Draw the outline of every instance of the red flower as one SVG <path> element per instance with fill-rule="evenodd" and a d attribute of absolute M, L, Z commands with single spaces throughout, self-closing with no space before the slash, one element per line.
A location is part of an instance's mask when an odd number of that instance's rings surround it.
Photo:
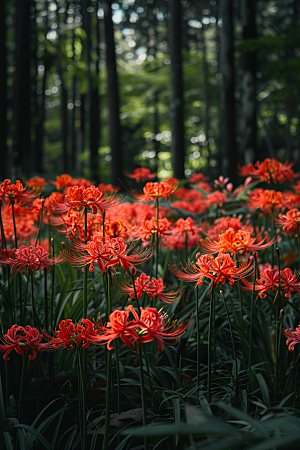
<path fill-rule="evenodd" d="M 240 250 L 242 255 L 244 255 L 249 251 L 252 252 L 259 250 L 264 249 L 272 245 L 276 240 L 275 236 L 272 240 L 265 244 L 262 243 L 267 237 L 267 236 L 260 242 L 255 244 L 256 238 L 251 238 L 250 232 L 240 230 L 237 232 L 230 228 L 223 233 L 219 235 L 219 239 L 212 241 L 211 239 L 207 238 L 199 242 L 200 248 L 205 251 L 211 253 L 223 253 L 227 251 L 231 252 L 236 255 L 237 255 Z"/>
<path fill-rule="evenodd" d="M 130 173 L 126 171 L 124 172 L 127 177 L 130 178 L 135 179 L 136 182 L 144 182 L 155 178 L 157 174 L 157 172 L 151 174 L 149 169 L 145 168 L 138 168 L 133 171 L 133 174 L 130 174 Z"/>
<path fill-rule="evenodd" d="M 255 292 L 258 292 L 258 296 L 264 299 L 271 288 L 272 291 L 277 290 L 280 283 L 279 273 L 277 269 L 266 269 L 265 271 L 260 273 L 260 279 L 257 279 L 255 283 Z M 245 286 L 240 286 L 242 290 L 252 291 L 254 286 L 244 279 L 242 279 Z"/>
<path fill-rule="evenodd" d="M 44 334 L 48 341 L 48 345 L 53 347 L 56 350 L 61 348 L 65 348 L 69 349 L 73 348 L 74 343 L 78 348 L 81 343 L 83 348 L 87 348 L 91 343 L 98 339 L 99 335 L 102 331 L 102 327 L 88 319 L 81 319 L 80 323 L 74 324 L 71 319 L 67 319 L 61 321 L 59 325 L 59 330 L 53 332 L 53 336 L 51 336 L 46 332 L 44 330 Z"/>
<path fill-rule="evenodd" d="M 158 198 L 165 197 L 167 201 L 170 199 L 170 195 L 175 191 L 178 185 L 178 181 L 173 178 L 169 178 L 168 180 L 160 182 L 161 183 L 155 182 L 148 182 L 143 189 L 144 194 L 131 193 L 136 199 L 143 201 L 149 201 L 149 200 L 153 201 Z"/>
<path fill-rule="evenodd" d="M 141 316 L 139 320 L 142 323 L 141 328 L 142 328 L 139 332 L 139 340 L 142 342 L 149 342 L 157 338 L 158 344 L 158 351 L 163 351 L 163 343 L 168 343 L 165 341 L 172 340 L 176 340 L 184 334 L 187 328 L 190 323 L 190 321 L 185 325 L 183 321 L 178 324 L 176 329 L 176 321 L 172 322 L 163 314 L 154 308 L 148 307 L 145 309 L 141 308 Z M 126 309 L 129 310 L 133 313 L 138 322 L 138 316 L 136 312 L 130 304 Z"/>
<path fill-rule="evenodd" d="M 45 202 L 45 208 L 55 213 L 61 214 L 68 211 L 72 208 L 78 209 L 83 208 L 91 208 L 94 214 L 99 213 L 103 214 L 103 212 L 120 202 L 122 198 L 121 196 L 116 199 L 116 192 L 106 195 L 99 191 L 99 189 L 94 186 L 86 188 L 82 186 L 74 186 L 68 188 L 66 195 L 64 195 L 57 193 L 52 193 L 49 198 Z"/>
<path fill-rule="evenodd" d="M 274 159 L 267 158 L 262 162 L 256 161 L 255 166 L 251 163 L 246 166 L 239 167 L 240 173 L 243 176 L 252 176 L 257 178 L 268 183 L 272 181 L 275 183 L 283 183 L 284 181 L 288 181 L 292 182 L 294 178 L 299 175 L 293 172 L 292 167 L 294 163 L 288 163 L 287 160 L 284 164 Z"/>
<path fill-rule="evenodd" d="M 28 189 L 22 185 L 22 184 L 18 179 L 15 184 L 10 184 L 11 180 L 7 178 L 0 186 L 0 199 L 8 200 L 11 202 L 12 200 L 16 201 L 20 201 L 24 202 L 31 201 L 38 196 L 41 191 L 41 187 L 37 186 L 32 189 Z"/>
<path fill-rule="evenodd" d="M 300 212 L 297 208 L 293 208 L 285 213 L 286 214 L 279 214 L 279 219 L 275 218 L 275 221 L 278 225 L 283 226 L 283 230 L 289 232 L 296 232 L 300 223 Z"/>
<path fill-rule="evenodd" d="M 173 303 L 181 297 L 181 294 L 178 295 L 180 289 L 175 292 L 164 292 L 165 289 L 163 281 L 161 278 L 157 280 L 158 279 L 153 278 L 150 281 L 150 277 L 143 273 L 135 279 L 135 286 L 136 294 L 139 301 L 142 296 L 143 292 L 144 292 L 149 296 L 151 300 L 160 300 L 166 303 Z M 135 299 L 135 294 L 133 284 L 132 285 L 125 282 L 119 286 L 123 291 L 129 294 L 130 298 Z"/>
<path fill-rule="evenodd" d="M 33 328 L 28 325 L 24 327 L 16 325 L 13 325 L 7 332 L 4 336 L 0 338 L 2 342 L 0 345 L 0 351 L 5 353 L 3 357 L 6 361 L 10 359 L 8 356 L 10 352 L 14 350 L 18 353 L 24 357 L 24 352 L 29 349 L 31 349 L 32 353 L 29 357 L 30 360 L 33 360 L 36 356 L 36 350 L 41 351 L 53 351 L 52 347 L 45 343 L 41 343 L 43 336 L 36 328 Z"/>
<path fill-rule="evenodd" d="M 68 238 L 75 244 L 75 248 L 69 246 L 64 244 L 63 256 L 66 261 L 73 266 L 82 267 L 90 263 L 89 271 L 94 271 L 94 264 L 96 261 L 102 273 L 111 266 L 116 266 L 120 263 L 129 275 L 130 266 L 135 274 L 136 270 L 134 266 L 146 262 L 153 254 L 151 249 L 142 250 L 138 247 L 134 249 L 136 243 L 132 242 L 131 244 L 127 245 L 124 240 L 120 237 L 110 239 L 108 238 L 104 239 L 102 236 L 96 235 L 86 244 L 82 243 L 75 238 L 71 236 Z"/>
<path fill-rule="evenodd" d="M 296 327 L 295 331 L 290 330 L 292 329 L 281 330 L 281 332 L 287 339 L 286 343 L 288 346 L 288 350 L 293 351 L 294 349 L 294 345 L 298 343 L 300 343 L 300 324 Z"/>
<path fill-rule="evenodd" d="M 227 254 L 219 254 L 216 258 L 209 254 L 207 255 L 203 255 L 198 257 L 195 264 L 190 261 L 189 260 L 185 269 L 181 263 L 181 270 L 174 264 L 169 266 L 170 271 L 181 280 L 189 282 L 196 282 L 195 287 L 203 284 L 203 280 L 205 277 L 212 281 L 211 286 L 212 288 L 212 283 L 216 286 L 221 282 L 223 285 L 227 279 L 228 280 L 231 288 L 233 286 L 234 282 L 249 275 L 253 270 L 253 263 L 243 261 L 239 267 L 237 267 L 237 263 Z"/>
<path fill-rule="evenodd" d="M 0 251 L 0 262 L 7 264 L 12 264 L 12 273 L 19 266 L 18 272 L 22 273 L 22 268 L 27 267 L 27 272 L 37 271 L 41 269 L 45 270 L 50 268 L 51 265 L 60 263 L 64 260 L 60 254 L 54 258 L 49 258 L 49 254 L 44 248 L 39 245 L 34 246 L 32 245 L 28 246 L 22 245 L 19 249 L 15 249 L 11 252 L 10 257 L 4 250 Z"/>
<path fill-rule="evenodd" d="M 285 297 L 289 298 L 290 296 L 290 291 L 292 291 L 296 292 L 300 295 L 300 282 L 297 282 L 297 278 L 292 272 L 290 268 L 286 268 L 282 271 L 280 271 L 280 283 L 281 289 L 287 289 L 287 294 L 286 292 Z"/>

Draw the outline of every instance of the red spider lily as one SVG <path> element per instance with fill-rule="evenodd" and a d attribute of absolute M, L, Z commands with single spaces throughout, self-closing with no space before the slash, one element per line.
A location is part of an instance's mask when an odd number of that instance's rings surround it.
<path fill-rule="evenodd" d="M 231 252 L 236 255 L 237 255 L 240 250 L 242 255 L 244 255 L 249 251 L 252 252 L 259 250 L 264 249 L 272 245 L 276 240 L 275 236 L 272 240 L 265 244 L 262 243 L 267 237 L 267 236 L 260 242 L 255 244 L 256 238 L 251 238 L 251 234 L 246 231 L 240 230 L 236 233 L 231 227 L 227 231 L 219 235 L 219 240 L 212 240 L 208 238 L 200 241 L 199 245 L 202 250 L 208 253 L 224 253 L 227 251 Z"/>
<path fill-rule="evenodd" d="M 297 230 L 300 223 L 300 212 L 297 208 L 293 208 L 285 213 L 286 214 L 279 214 L 279 219 L 275 218 L 275 221 L 277 225 L 283 226 L 283 230 L 285 231 L 294 233 Z"/>
<path fill-rule="evenodd" d="M 194 288 L 198 285 L 202 285 L 205 277 L 212 281 L 210 289 L 211 289 L 213 283 L 216 287 L 220 281 L 223 285 L 227 279 L 228 280 L 231 288 L 233 286 L 234 282 L 251 274 L 254 268 L 253 266 L 253 262 L 245 262 L 244 260 L 238 268 L 237 263 L 227 254 L 220 254 L 214 258 L 211 254 L 198 256 L 195 264 L 188 260 L 186 269 L 181 263 L 181 270 L 174 264 L 170 265 L 169 268 L 172 273 L 181 280 L 189 282 L 197 282 Z"/>
<path fill-rule="evenodd" d="M 149 169 L 145 168 L 138 168 L 133 171 L 133 174 L 128 173 L 130 172 L 124 171 L 124 173 L 128 178 L 135 179 L 136 182 L 144 182 L 155 178 L 157 174 L 157 172 L 151 174 Z"/>
<path fill-rule="evenodd" d="M 285 200 L 283 195 L 281 192 L 277 192 L 273 190 L 264 190 L 259 188 L 252 191 L 249 196 L 249 204 L 250 208 L 255 209 L 261 209 L 266 212 L 275 211 L 284 208 L 285 204 Z"/>
<path fill-rule="evenodd" d="M 105 235 L 109 238 L 123 237 L 122 238 L 127 240 L 128 236 L 127 228 L 125 225 L 122 220 L 118 220 L 114 221 L 105 221 L 104 227 L 105 231 Z"/>
<path fill-rule="evenodd" d="M 284 181 L 288 181 L 292 182 L 294 178 L 298 176 L 298 174 L 295 174 L 292 169 L 291 169 L 294 163 L 288 163 L 287 160 L 284 164 L 274 159 L 267 158 L 262 162 L 256 161 L 255 166 L 251 163 L 246 166 L 239 167 L 240 173 L 243 176 L 252 176 L 257 178 L 268 183 L 272 182 L 277 183 L 283 183 Z"/>
<path fill-rule="evenodd" d="M 280 283 L 281 289 L 287 289 L 287 292 L 285 293 L 285 297 L 289 298 L 290 297 L 290 293 L 291 291 L 296 292 L 300 295 L 300 282 L 297 282 L 297 278 L 292 272 L 290 268 L 285 268 L 284 270 L 280 271 Z"/>
<path fill-rule="evenodd" d="M 75 186 L 68 188 L 66 195 L 62 196 L 57 193 L 52 193 L 49 198 L 45 202 L 45 208 L 55 213 L 61 214 L 68 211 L 72 208 L 78 209 L 83 208 L 91 208 L 94 214 L 99 213 L 103 214 L 105 210 L 107 210 L 121 201 L 122 197 L 116 198 L 116 192 L 109 195 L 106 195 L 99 191 L 99 189 L 94 186 L 86 188 L 82 186 Z"/>
<path fill-rule="evenodd" d="M 45 270 L 50 268 L 51 265 L 60 263 L 64 260 L 60 254 L 54 258 L 49 258 L 49 253 L 44 248 L 39 245 L 33 246 L 34 245 L 27 246 L 23 245 L 18 249 L 13 249 L 8 257 L 8 253 L 4 250 L 0 250 L 0 263 L 5 264 L 12 264 L 11 268 L 12 272 L 19 266 L 18 272 L 21 273 L 23 272 L 22 268 L 26 267 L 28 272 L 37 271 L 41 269 Z"/>
<path fill-rule="evenodd" d="M 32 327 L 28 325 L 24 327 L 15 324 L 10 328 L 4 336 L 0 338 L 2 343 L 0 343 L 0 351 L 5 353 L 3 357 L 6 361 L 10 359 L 8 356 L 10 352 L 14 350 L 18 353 L 24 357 L 24 352 L 29 349 L 31 349 L 32 353 L 29 357 L 29 360 L 33 360 L 36 356 L 36 350 L 41 351 L 52 351 L 53 349 L 46 343 L 41 343 L 43 336 L 37 329 Z"/>
<path fill-rule="evenodd" d="M 39 187 L 44 188 L 46 184 L 46 180 L 44 178 L 40 177 L 31 177 L 27 182 L 27 186 L 30 187 Z"/>
<path fill-rule="evenodd" d="M 12 201 L 17 201 L 26 202 L 31 201 L 40 194 L 41 189 L 40 186 L 36 186 L 36 187 L 32 189 L 28 189 L 25 185 L 25 188 L 18 179 L 15 184 L 10 184 L 12 180 L 6 179 L 0 186 L 0 199 Z"/>
<path fill-rule="evenodd" d="M 278 291 L 286 289 L 285 297 L 289 298 L 291 294 L 291 291 L 300 294 L 300 282 L 297 281 L 298 278 L 293 274 L 290 268 L 286 268 L 279 273 L 277 269 L 266 269 L 260 273 L 260 279 L 257 279 L 255 285 L 255 290 L 261 298 L 265 298 L 268 293 L 270 289 Z M 242 280 L 245 286 L 240 286 L 243 290 L 252 291 L 254 286 L 245 280 Z"/>
<path fill-rule="evenodd" d="M 149 220 L 145 220 L 141 225 L 133 234 L 136 238 L 139 238 L 144 241 L 148 240 L 152 235 L 157 233 L 158 231 L 158 237 L 161 239 L 163 236 L 170 235 L 174 232 L 171 228 L 171 223 L 166 218 L 160 219 L 158 221 L 158 228 L 157 226 L 157 222 L 155 217 L 153 217 Z"/>
<path fill-rule="evenodd" d="M 271 288 L 272 291 L 277 290 L 280 284 L 280 280 L 279 273 L 277 269 L 266 269 L 265 271 L 260 273 L 260 279 L 257 279 L 255 283 L 255 292 L 258 292 L 258 296 L 261 298 L 265 298 Z M 253 285 L 246 280 L 242 279 L 244 286 L 240 286 L 242 290 L 253 291 Z"/>
<path fill-rule="evenodd" d="M 48 345 L 53 347 L 55 350 L 63 348 L 72 349 L 74 344 L 78 347 L 82 344 L 82 348 L 87 348 L 91 343 L 98 339 L 99 335 L 102 331 L 102 327 L 88 319 L 83 318 L 78 324 L 74 324 L 71 319 L 62 320 L 59 325 L 59 331 L 53 331 L 53 336 L 51 336 L 44 330 L 44 334 L 48 341 Z"/>
<path fill-rule="evenodd" d="M 139 320 L 142 324 L 141 330 L 138 333 L 140 342 L 150 342 L 157 338 L 158 344 L 158 351 L 163 351 L 163 343 L 167 343 L 168 340 L 176 340 L 184 334 L 186 330 L 189 325 L 191 320 L 185 325 L 183 321 L 178 324 L 176 329 L 176 321 L 172 322 L 168 320 L 166 316 L 159 311 L 154 308 L 148 307 L 145 309 L 141 308 L 141 315 Z M 133 313 L 138 322 L 138 317 L 137 312 L 133 308 L 131 304 L 126 308 Z"/>
<path fill-rule="evenodd" d="M 99 191 L 100 191 L 104 193 L 110 192 L 114 191 L 115 192 L 120 190 L 122 188 L 113 186 L 111 184 L 105 185 L 104 183 L 100 183 L 98 186 Z"/>
<path fill-rule="evenodd" d="M 169 178 L 168 180 L 160 182 L 161 183 L 155 182 L 148 182 L 143 189 L 144 194 L 140 194 L 132 193 L 130 194 L 139 200 L 144 201 L 149 201 L 149 200 L 153 201 L 162 197 L 165 197 L 167 201 L 171 198 L 170 196 L 176 189 L 178 185 L 178 181 L 173 178 Z"/>
<path fill-rule="evenodd" d="M 200 181 L 207 181 L 207 177 L 203 174 L 201 173 L 197 173 L 192 176 L 192 177 L 188 179 L 188 182 L 194 184 Z"/>
<path fill-rule="evenodd" d="M 246 222 L 246 224 L 242 224 L 241 219 L 237 218 L 229 216 L 230 217 L 224 217 L 220 218 L 215 221 L 212 227 L 207 221 L 203 222 L 201 231 L 207 235 L 211 239 L 218 240 L 220 234 L 223 233 L 230 228 L 234 230 L 236 233 L 240 230 L 248 231 L 251 235 L 253 232 L 253 226 Z"/>
<path fill-rule="evenodd" d="M 137 316 L 137 320 L 129 321 L 129 308 L 125 311 L 116 310 L 111 313 L 109 317 L 109 321 L 106 327 L 102 329 L 104 331 L 102 335 L 98 336 L 94 343 L 100 345 L 107 344 L 108 350 L 112 350 L 111 342 L 116 339 L 120 337 L 123 342 L 128 346 L 133 349 L 134 347 L 134 341 L 139 338 L 137 331 L 138 327 L 142 327 L 143 323 L 139 321 Z"/>
<path fill-rule="evenodd" d="M 68 174 L 64 174 L 60 176 L 57 176 L 56 181 L 51 181 L 51 183 L 56 185 L 56 189 L 61 190 L 62 190 L 68 187 L 77 186 L 83 186 L 81 187 L 87 188 L 91 186 L 92 184 L 91 182 L 83 178 L 74 179 Z"/>
<path fill-rule="evenodd" d="M 116 266 L 120 263 L 129 275 L 129 267 L 136 274 L 136 270 L 134 266 L 145 262 L 154 254 L 151 249 L 142 250 L 138 247 L 134 249 L 136 243 L 134 242 L 127 245 L 124 240 L 120 237 L 110 239 L 108 238 L 104 239 L 99 235 L 93 237 L 87 244 L 83 244 L 75 238 L 71 236 L 68 237 L 75 245 L 75 249 L 65 244 L 64 246 L 63 255 L 64 259 L 70 264 L 79 267 L 83 267 L 88 264 L 90 264 L 89 270 L 91 271 L 95 270 L 93 266 L 96 261 L 101 271 L 101 272 L 105 271 L 111 266 Z"/>
<path fill-rule="evenodd" d="M 289 351 L 293 351 L 294 349 L 294 345 L 298 343 L 300 343 L 300 323 L 297 328 L 296 326 L 295 332 L 290 329 L 282 330 L 283 329 L 280 330 L 283 335 L 287 338 L 286 344 L 288 345 L 288 349 Z"/>
<path fill-rule="evenodd" d="M 125 282 L 119 286 L 123 291 L 129 294 L 130 298 L 135 299 L 135 292 L 139 301 L 142 296 L 143 292 L 144 292 L 149 296 L 151 300 L 160 300 L 166 303 L 173 303 L 181 297 L 181 294 L 178 295 L 180 289 L 175 292 L 164 292 L 165 288 L 162 278 L 158 279 L 153 278 L 150 281 L 150 277 L 143 273 L 138 277 L 134 280 L 135 286 L 135 291 L 134 290 L 133 284 L 129 284 Z"/>

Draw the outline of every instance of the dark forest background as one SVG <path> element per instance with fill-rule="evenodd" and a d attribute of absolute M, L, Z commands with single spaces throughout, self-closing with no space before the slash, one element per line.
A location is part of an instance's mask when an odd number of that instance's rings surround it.
<path fill-rule="evenodd" d="M 199 170 L 214 176 L 221 174 L 230 176 L 235 182 L 237 163 L 244 164 L 268 157 L 299 162 L 300 33 L 299 28 L 300 3 L 296 0 L 261 1 L 249 0 L 123 0 L 118 2 L 85 0 L 1 0 L 0 8 L 0 177 L 14 179 L 40 175 L 51 179 L 62 173 L 85 177 L 98 182 L 117 184 L 124 170 L 130 171 L 139 166 L 148 167 L 162 179 L 172 175 L 178 178 L 188 177 Z"/>

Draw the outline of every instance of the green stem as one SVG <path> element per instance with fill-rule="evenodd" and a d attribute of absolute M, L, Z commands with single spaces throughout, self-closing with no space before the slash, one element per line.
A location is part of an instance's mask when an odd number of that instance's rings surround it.
<path fill-rule="evenodd" d="M 111 393 L 112 385 L 112 354 L 110 350 L 108 350 L 107 359 L 106 383 L 106 408 L 105 423 L 105 427 L 103 445 L 103 449 L 106 450 L 108 449 L 109 441 L 110 416 Z M 109 317 L 111 310 L 111 281 L 109 276 L 107 276 L 106 302 L 107 317 Z"/>
<path fill-rule="evenodd" d="M 141 392 L 142 406 L 143 424 L 144 428 L 147 424 L 147 409 L 145 391 L 144 374 L 143 370 L 142 351 L 143 350 L 142 343 L 139 343 L 138 351 L 139 355 L 139 362 L 140 374 Z M 146 436 L 144 436 L 144 450 L 148 450 L 148 445 Z"/>
<path fill-rule="evenodd" d="M 36 316 L 35 307 L 34 290 L 33 272 L 33 270 L 30 274 L 31 280 L 31 293 L 32 311 L 32 322 L 34 327 L 36 327 Z"/>
<path fill-rule="evenodd" d="M 22 366 L 21 381 L 20 386 L 19 403 L 18 420 L 19 424 L 22 419 L 22 409 L 23 391 L 24 378 L 25 370 L 25 362 L 26 360 L 24 355 L 23 360 Z"/>
<path fill-rule="evenodd" d="M 44 201 L 46 200 L 42 200 L 42 205 L 41 209 L 40 214 L 39 224 L 38 231 L 35 243 L 35 247 L 37 245 L 40 233 L 42 220 L 44 205 Z"/>
<path fill-rule="evenodd" d="M 47 281 L 47 269 L 44 269 L 44 291 L 45 309 L 45 327 L 48 332 L 49 325 L 48 308 L 48 298 Z"/>
<path fill-rule="evenodd" d="M 211 298 L 210 306 L 209 321 L 208 343 L 208 367 L 207 388 L 207 398 L 209 404 L 211 401 L 211 382 L 212 362 L 212 328 L 214 304 L 214 283 L 212 283 Z"/>
<path fill-rule="evenodd" d="M 221 295 L 223 299 L 225 309 L 228 322 L 229 326 L 230 333 L 232 346 L 233 354 L 234 365 L 233 363 L 234 368 L 233 373 L 235 381 L 236 388 L 235 391 L 236 397 L 237 395 L 237 383 L 236 383 L 238 376 L 238 370 L 236 352 L 235 345 L 232 328 L 228 310 L 224 295 L 222 291 L 220 291 Z"/>
<path fill-rule="evenodd" d="M 300 231 L 300 224 L 298 223 L 297 241 L 298 253 L 298 268 L 300 274 L 300 235 L 299 237 Z"/>
<path fill-rule="evenodd" d="M 6 249 L 7 248 L 6 244 L 6 240 L 4 230 L 2 218 L 2 200 L 0 200 L 0 219 L 1 235 L 1 243 L 2 249 Z"/>
<path fill-rule="evenodd" d="M 159 201 L 157 196 L 155 200 L 156 214 L 156 225 L 157 229 L 156 240 L 156 260 L 155 277 L 157 280 L 158 276 L 158 271 L 159 253 Z"/>
<path fill-rule="evenodd" d="M 275 322 L 275 377 L 274 396 L 274 400 L 276 403 L 277 397 L 278 380 L 279 368 L 279 334 L 281 334 L 278 325 L 278 320 L 280 319 L 279 314 L 280 304 L 279 306 L 280 296 L 280 286 L 279 284 L 278 290 L 276 294 L 276 301 Z M 277 246 L 276 250 L 277 254 L 277 258 L 278 272 L 280 276 L 280 256 L 279 249 Z"/>
<path fill-rule="evenodd" d="M 257 259 L 256 252 L 254 255 L 254 276 L 252 293 L 250 309 L 250 327 L 249 344 L 249 348 L 248 367 L 248 373 L 250 377 L 251 368 L 251 364 L 252 344 L 253 322 L 254 305 L 255 299 L 255 293 L 256 277 Z"/>
<path fill-rule="evenodd" d="M 86 450 L 86 409 L 85 386 L 85 380 L 84 378 L 85 374 L 82 369 L 83 367 L 83 360 L 81 360 L 81 354 L 80 354 L 83 349 L 82 348 L 78 348 L 78 357 L 79 379 L 79 422 L 81 441 L 81 450 Z"/>
<path fill-rule="evenodd" d="M 105 425 L 104 437 L 103 446 L 103 450 L 107 450 L 108 449 L 109 439 L 110 417 L 110 408 L 111 398 L 112 376 L 112 354 L 110 350 L 109 349 L 107 356 L 107 368 L 106 389 L 106 404 Z"/>
<path fill-rule="evenodd" d="M 120 383 L 120 378 L 119 363 L 118 352 L 117 343 L 116 343 L 114 348 L 115 354 L 116 366 L 117 384 L 117 411 L 119 415 L 121 412 L 121 402 Z"/>
<path fill-rule="evenodd" d="M 135 281 L 133 273 L 130 272 L 132 279 L 134 291 L 135 296 L 135 300 L 137 305 L 138 315 L 140 319 L 141 313 L 139 302 L 137 297 L 137 293 L 136 290 Z"/>
<path fill-rule="evenodd" d="M 197 386 L 199 386 L 200 370 L 200 338 L 199 319 L 199 314 L 198 295 L 198 286 L 197 284 L 196 291 L 196 321 L 197 339 L 196 337 L 197 349 Z"/>

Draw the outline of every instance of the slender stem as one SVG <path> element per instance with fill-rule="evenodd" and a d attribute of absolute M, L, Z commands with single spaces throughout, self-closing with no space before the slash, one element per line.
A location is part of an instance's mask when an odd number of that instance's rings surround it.
<path fill-rule="evenodd" d="M 116 366 L 117 384 L 117 411 L 119 415 L 121 412 L 121 401 L 120 382 L 120 374 L 119 365 L 118 350 L 117 343 L 116 343 L 114 348 L 115 354 Z"/>
<path fill-rule="evenodd" d="M 157 196 L 155 200 L 156 214 L 156 226 L 157 230 L 156 239 L 156 260 L 155 277 L 157 280 L 158 276 L 158 271 L 159 253 L 159 201 Z"/>
<path fill-rule="evenodd" d="M 199 308 L 198 301 L 199 303 L 198 296 L 198 285 L 197 285 L 195 293 L 196 291 L 196 322 L 197 338 L 196 336 L 197 350 L 197 386 L 199 386 L 200 370 L 200 346 L 200 338 L 199 319 Z"/>
<path fill-rule="evenodd" d="M 35 243 L 35 247 L 37 245 L 40 234 L 42 220 L 44 205 L 44 201 L 46 200 L 42 200 L 42 204 L 40 214 L 39 224 L 38 231 Z"/>
<path fill-rule="evenodd" d="M 14 234 L 15 248 L 18 248 L 17 241 L 17 237 L 16 224 L 15 219 L 14 204 L 14 200 L 11 200 L 12 214 L 13 222 Z"/>
<path fill-rule="evenodd" d="M 109 349 L 107 356 L 107 369 L 106 390 L 106 407 L 105 424 L 105 428 L 103 446 L 103 450 L 107 450 L 108 449 L 109 439 L 110 417 L 110 408 L 111 398 L 112 376 L 112 354 L 110 350 Z"/>
<path fill-rule="evenodd" d="M 131 271 L 130 273 L 132 278 L 134 291 L 136 304 L 137 304 L 138 315 L 139 317 L 141 316 L 141 312 L 139 302 L 137 296 L 136 288 L 135 283 L 134 275 Z"/>
<path fill-rule="evenodd" d="M 52 288 L 51 297 L 50 316 L 50 325 L 52 330 L 54 326 L 53 320 L 54 318 L 54 296 L 55 292 L 54 288 L 55 278 L 55 266 L 53 263 L 52 270 Z M 54 240 L 52 237 L 51 241 L 52 245 L 52 249 L 53 259 L 55 256 L 55 247 Z"/>
<path fill-rule="evenodd" d="M 143 350 L 142 343 L 139 343 L 138 349 L 139 357 L 140 376 L 141 390 L 142 407 L 143 423 L 144 428 L 147 424 L 147 409 L 145 391 L 144 373 L 143 371 L 142 350 Z M 144 436 L 144 450 L 148 450 L 148 445 L 146 436 Z"/>
<path fill-rule="evenodd" d="M 232 346 L 233 354 L 233 358 L 234 362 L 233 367 L 234 365 L 235 369 L 233 372 L 235 380 L 237 380 L 238 376 L 237 360 L 236 353 L 235 345 L 232 328 L 228 310 L 224 295 L 222 291 L 220 291 L 221 295 L 223 299 L 225 309 L 228 322 L 229 326 L 230 333 Z M 237 393 L 236 391 L 236 395 L 237 397 Z"/>
<path fill-rule="evenodd" d="M 250 307 L 250 327 L 249 344 L 249 348 L 248 367 L 248 373 L 250 376 L 251 368 L 251 364 L 252 344 L 253 322 L 254 305 L 255 299 L 255 291 L 256 277 L 257 257 L 256 253 L 254 253 L 254 276 L 252 294 L 251 302 Z"/>
<path fill-rule="evenodd" d="M 105 423 L 105 427 L 103 445 L 103 450 L 108 450 L 109 438 L 110 416 L 111 393 L 112 383 L 112 354 L 110 350 L 108 350 L 107 358 L 106 385 L 106 408 Z M 109 275 L 107 278 L 106 301 L 107 317 L 109 317 L 111 310 L 111 281 Z"/>
<path fill-rule="evenodd" d="M 86 408 L 85 387 L 85 381 L 84 377 L 85 375 L 83 371 L 82 370 L 83 362 L 81 359 L 81 354 L 82 348 L 78 348 L 78 357 L 79 379 L 79 421 L 81 440 L 81 450 L 86 450 Z"/>
<path fill-rule="evenodd" d="M 44 292 L 45 310 L 45 327 L 48 332 L 49 325 L 48 308 L 48 298 L 47 281 L 47 270 L 45 267 L 44 272 Z"/>
<path fill-rule="evenodd" d="M 82 428 L 82 450 L 85 450 L 86 440 L 86 396 L 87 374 L 87 349 L 82 349 L 82 394 Z M 83 294 L 83 318 L 87 318 L 87 309 L 88 289 L 87 291 L 88 285 L 88 264 L 84 268 Z M 84 208 L 84 225 L 85 241 L 85 245 L 87 242 L 87 208 Z"/>
<path fill-rule="evenodd" d="M 31 293 L 32 311 L 32 318 L 33 326 L 36 327 L 36 316 L 35 307 L 34 290 L 33 272 L 33 270 L 30 274 L 31 280 Z"/>
<path fill-rule="evenodd" d="M 185 230 L 185 239 L 184 254 L 184 261 L 187 262 L 188 246 L 188 232 L 189 231 Z"/>
<path fill-rule="evenodd" d="M 207 399 L 210 404 L 211 400 L 211 386 L 212 356 L 212 328 L 214 304 L 214 283 L 212 284 L 211 297 L 210 308 L 209 319 L 209 323 L 208 344 L 208 369 L 207 388 Z"/>
<path fill-rule="evenodd" d="M 25 365 L 26 359 L 24 355 L 23 360 L 22 366 L 21 381 L 20 386 L 19 403 L 18 420 L 19 424 L 22 419 L 22 409 L 23 391 L 24 378 L 25 370 Z"/>
<path fill-rule="evenodd" d="M 278 289 L 276 296 L 276 301 L 275 322 L 275 376 L 274 397 L 274 401 L 278 400 L 277 399 L 278 378 L 279 370 L 279 337 L 280 331 L 278 325 L 278 320 L 280 319 L 279 314 L 280 304 L 279 306 L 280 296 L 280 286 L 279 284 Z M 278 246 L 276 249 L 277 257 L 278 272 L 280 276 L 280 254 Z"/>

